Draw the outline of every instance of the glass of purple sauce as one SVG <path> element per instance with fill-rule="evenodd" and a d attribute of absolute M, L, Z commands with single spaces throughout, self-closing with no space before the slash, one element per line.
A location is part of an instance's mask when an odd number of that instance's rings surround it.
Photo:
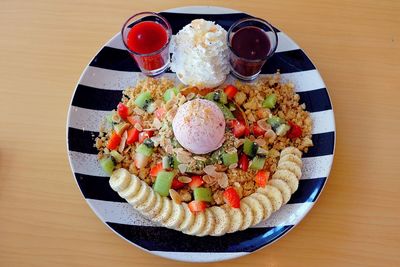
<path fill-rule="evenodd" d="M 264 65 L 268 58 L 272 56 L 277 48 L 278 40 L 277 34 L 272 26 L 265 20 L 257 18 L 247 18 L 236 21 L 230 28 L 228 32 L 227 39 L 228 46 L 230 50 L 230 62 L 232 74 L 241 80 L 250 81 L 255 79 L 261 71 L 262 66 Z"/>

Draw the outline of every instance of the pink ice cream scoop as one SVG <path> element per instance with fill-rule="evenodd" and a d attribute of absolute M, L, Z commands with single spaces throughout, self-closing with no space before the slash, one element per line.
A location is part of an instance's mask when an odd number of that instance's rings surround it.
<path fill-rule="evenodd" d="M 223 114 L 217 105 L 211 101 L 203 99 L 195 99 L 190 101 L 189 101 L 179 107 L 172 123 L 174 134 L 178 142 L 186 149 L 195 154 L 206 154 L 219 148 L 224 141 L 225 125 L 225 120 Z"/>

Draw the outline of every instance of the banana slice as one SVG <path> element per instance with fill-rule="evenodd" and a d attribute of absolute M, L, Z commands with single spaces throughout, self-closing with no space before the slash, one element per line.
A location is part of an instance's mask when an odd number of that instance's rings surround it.
<path fill-rule="evenodd" d="M 129 185 L 123 190 L 118 192 L 118 193 L 122 198 L 126 199 L 131 198 L 138 193 L 138 192 L 141 187 L 140 179 L 133 175 L 131 175 L 131 179 Z"/>
<path fill-rule="evenodd" d="M 284 162 L 279 161 L 277 168 L 279 170 L 287 170 L 295 174 L 296 178 L 299 179 L 300 179 L 302 175 L 301 168 L 295 163 L 291 161 L 282 161 Z"/>
<path fill-rule="evenodd" d="M 286 182 L 289 186 L 292 194 L 298 189 L 299 181 L 295 175 L 291 172 L 287 170 L 278 170 L 272 175 L 272 179 L 280 179 Z"/>
<path fill-rule="evenodd" d="M 159 214 L 163 206 L 163 204 L 164 202 L 162 197 L 156 192 L 154 192 L 154 194 L 156 198 L 155 202 L 151 207 L 149 210 L 143 211 L 142 211 L 144 215 L 150 219 L 152 219 Z"/>
<path fill-rule="evenodd" d="M 300 168 L 301 168 L 303 164 L 301 158 L 293 154 L 287 154 L 285 155 L 280 157 L 280 159 L 278 163 L 278 164 L 282 162 L 288 161 L 296 163 Z"/>
<path fill-rule="evenodd" d="M 124 169 L 125 168 L 121 168 L 116 170 L 112 173 L 112 174 L 110 178 L 109 183 L 111 187 L 114 191 L 119 192 L 123 190 L 127 187 L 131 180 L 131 175 L 128 170 Z"/>
<path fill-rule="evenodd" d="M 256 199 L 249 196 L 247 197 L 246 197 L 241 200 L 241 204 L 244 203 L 245 203 L 251 208 L 253 215 L 253 220 L 251 224 L 251 225 L 255 225 L 261 222 L 264 216 L 264 209 L 261 203 Z"/>
<path fill-rule="evenodd" d="M 153 217 L 153 221 L 160 223 L 161 223 L 166 220 L 171 216 L 172 210 L 172 201 L 166 197 L 162 197 L 162 203 L 163 201 L 162 207 L 158 214 Z"/>
<path fill-rule="evenodd" d="M 283 157 L 285 155 L 289 154 L 293 154 L 300 158 L 302 157 L 302 152 L 298 149 L 294 147 L 287 147 L 285 148 L 281 151 L 281 152 L 280 156 Z"/>
<path fill-rule="evenodd" d="M 128 203 L 129 203 L 136 208 L 139 205 L 146 201 L 152 189 L 143 181 L 140 181 L 141 186 L 138 192 L 130 198 L 126 199 Z"/>
<path fill-rule="evenodd" d="M 274 212 L 280 209 L 280 208 L 283 204 L 283 197 L 281 191 L 275 187 L 270 185 L 268 185 L 264 188 L 261 188 L 261 187 L 257 189 L 257 192 L 263 194 L 267 196 L 271 202 L 273 211 Z"/>
<path fill-rule="evenodd" d="M 230 220 L 230 226 L 227 231 L 229 233 L 235 232 L 239 230 L 241 227 L 243 223 L 244 218 L 242 210 L 240 208 L 236 208 L 226 207 Z"/>
<path fill-rule="evenodd" d="M 202 236 L 209 235 L 214 229 L 216 225 L 216 220 L 213 212 L 209 211 L 211 210 L 207 208 L 205 211 L 205 214 L 206 220 L 204 229 L 198 234 L 196 235 L 198 236 Z"/>
<path fill-rule="evenodd" d="M 240 207 L 240 208 L 243 214 L 243 222 L 240 228 L 240 230 L 244 230 L 250 227 L 253 221 L 254 216 L 253 213 L 253 212 L 249 205 L 242 201 L 241 200 Z"/>
<path fill-rule="evenodd" d="M 183 206 L 185 214 L 182 223 L 176 228 L 180 231 L 187 231 L 192 224 L 193 224 L 195 217 L 195 216 L 190 210 L 187 204 L 183 202 L 181 205 Z"/>
<path fill-rule="evenodd" d="M 196 235 L 203 231 L 206 221 L 205 213 L 203 212 L 198 212 L 195 216 L 194 222 L 193 223 L 189 228 L 188 230 L 183 233 L 185 233 L 191 235 Z"/>
<path fill-rule="evenodd" d="M 256 193 L 251 194 L 250 197 L 250 198 L 254 198 L 258 200 L 263 207 L 264 211 L 264 215 L 262 219 L 263 220 L 267 219 L 272 213 L 273 211 L 272 203 L 271 202 L 267 196 L 263 194 L 255 192 Z"/>
<path fill-rule="evenodd" d="M 172 211 L 170 217 L 166 220 L 162 222 L 162 225 L 168 228 L 176 229 L 182 222 L 184 218 L 184 213 L 185 215 L 184 209 L 182 205 L 178 204 L 174 201 L 170 201 L 172 202 Z"/>
<path fill-rule="evenodd" d="M 285 181 L 278 179 L 272 179 L 267 183 L 270 185 L 275 187 L 281 192 L 283 199 L 283 204 L 286 204 L 289 200 L 291 196 L 291 190 L 289 186 Z"/>
<path fill-rule="evenodd" d="M 218 236 L 222 235 L 226 233 L 230 226 L 229 216 L 225 209 L 222 208 L 218 206 L 211 206 L 213 207 L 209 208 L 212 213 L 214 214 L 215 218 L 215 225 L 214 229 L 210 232 L 210 235 L 214 236 Z"/>
<path fill-rule="evenodd" d="M 148 186 L 147 187 L 148 189 L 146 190 L 149 190 L 149 194 L 146 200 L 145 200 L 140 204 L 136 206 L 136 209 L 140 211 L 144 214 L 145 214 L 150 210 L 153 208 L 156 203 L 157 199 L 156 194 L 152 188 Z"/>

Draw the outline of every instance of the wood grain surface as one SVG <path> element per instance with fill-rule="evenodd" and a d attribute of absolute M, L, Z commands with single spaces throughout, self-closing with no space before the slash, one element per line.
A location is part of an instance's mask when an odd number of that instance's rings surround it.
<path fill-rule="evenodd" d="M 174 7 L 189 5 L 215 5 L 233 8 L 267 19 L 290 36 L 307 52 L 319 69 L 328 87 L 333 102 L 337 127 L 337 144 L 333 169 L 326 187 L 319 200 L 307 217 L 291 232 L 273 245 L 241 258 L 207 266 L 400 266 L 400 165 L 399 160 L 400 134 L 400 1 L 285 1 L 190 1 L 169 1 L 153 0 L 139 1 L 43 0 L 39 1 L 1 0 L 0 5 L 0 115 L 1 120 L 0 141 L 0 266 L 191 266 L 151 255 L 129 244 L 110 231 L 94 214 L 84 200 L 73 178 L 68 162 L 66 150 L 66 120 L 69 103 L 77 80 L 86 65 L 100 47 L 119 30 L 124 20 L 131 14 L 146 10 L 159 11 Z"/>

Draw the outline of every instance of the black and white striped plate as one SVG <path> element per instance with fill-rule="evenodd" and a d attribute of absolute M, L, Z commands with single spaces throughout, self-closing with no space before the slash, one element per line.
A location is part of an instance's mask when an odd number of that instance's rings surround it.
<path fill-rule="evenodd" d="M 332 165 L 335 141 L 335 129 L 334 114 L 327 90 L 319 72 L 299 46 L 281 31 L 277 30 L 279 43 L 276 53 L 262 69 L 262 75 L 272 74 L 279 68 L 284 80 L 292 81 L 311 115 L 314 124 L 312 137 L 314 145 L 304 157 L 303 175 L 297 192 L 293 195 L 289 202 L 267 220 L 250 229 L 218 237 L 196 237 L 185 235 L 179 232 L 161 227 L 141 217 L 129 204 L 110 188 L 107 175 L 100 169 L 96 156 L 97 152 L 93 145 L 101 121 L 108 112 L 116 107 L 121 98 L 121 91 L 143 77 L 122 44 L 120 33 L 113 37 L 97 54 L 83 72 L 72 98 L 68 116 L 67 135 L 68 151 L 71 167 L 78 185 L 85 199 L 100 219 L 116 233 L 133 244 L 154 254 L 176 260 L 199 262 L 210 262 L 230 259 L 248 254 L 273 242 L 288 232 L 309 212 L 324 187 Z M 199 18 L 214 21 L 227 30 L 237 20 L 250 15 L 229 9 L 213 7 L 186 7 L 162 12 L 170 23 L 174 34 L 194 19 Z M 168 71 L 165 76 L 175 78 L 174 74 Z"/>

